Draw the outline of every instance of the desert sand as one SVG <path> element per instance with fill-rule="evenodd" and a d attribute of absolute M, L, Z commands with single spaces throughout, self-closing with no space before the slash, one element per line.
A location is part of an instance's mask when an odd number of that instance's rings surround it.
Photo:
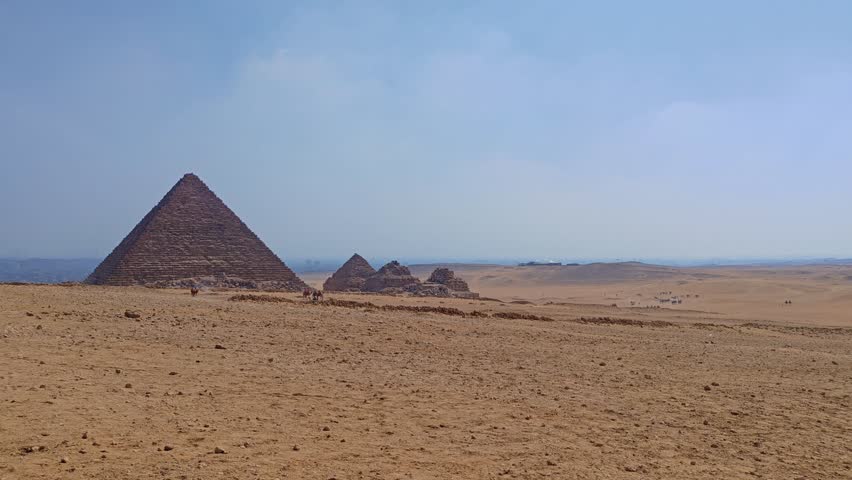
<path fill-rule="evenodd" d="M 193 299 L 187 291 L 130 287 L 0 285 L 0 478 L 198 479 L 221 478 L 397 479 L 512 478 L 609 479 L 852 478 L 852 267 L 676 269 L 635 265 L 583 268 L 471 266 L 454 270 L 486 299 L 474 300 L 331 294 L 334 299 L 374 303 L 369 308 L 320 305 L 301 301 L 296 294 L 262 294 L 287 302 L 230 300 L 238 292 L 206 290 Z M 539 320 L 471 317 L 473 310 L 489 315 L 501 312 L 537 316 Z M 447 308 L 430 312 L 383 310 L 382 305 Z M 681 304 L 661 303 L 652 297 L 681 297 Z M 451 307 L 467 313 L 463 316 L 446 314 Z M 305 277 L 312 284 L 326 277 Z"/>

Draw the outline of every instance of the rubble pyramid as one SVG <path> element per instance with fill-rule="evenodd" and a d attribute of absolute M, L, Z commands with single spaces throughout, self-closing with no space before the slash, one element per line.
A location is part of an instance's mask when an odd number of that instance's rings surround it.
<path fill-rule="evenodd" d="M 383 292 L 387 293 L 398 292 L 408 289 L 415 288 L 420 285 L 420 280 L 413 276 L 407 267 L 403 266 L 397 261 L 392 261 L 385 265 L 378 271 L 366 280 L 364 286 L 364 291 L 375 292 Z"/>
<path fill-rule="evenodd" d="M 201 283 L 214 285 L 297 291 L 307 286 L 195 175 L 190 173 L 183 176 L 152 210 L 147 214 L 85 281 L 90 284 L 115 285 L 184 286 Z"/>
<path fill-rule="evenodd" d="M 323 285 L 323 290 L 330 291 L 359 291 L 363 289 L 367 278 L 376 273 L 375 269 L 361 256 L 356 253 L 335 272 L 331 277 L 327 279 Z"/>
<path fill-rule="evenodd" d="M 451 290 L 457 292 L 469 292 L 470 290 L 467 282 L 460 278 L 456 277 L 453 271 L 447 268 L 440 267 L 435 269 L 427 280 L 428 283 L 434 283 L 447 286 Z"/>

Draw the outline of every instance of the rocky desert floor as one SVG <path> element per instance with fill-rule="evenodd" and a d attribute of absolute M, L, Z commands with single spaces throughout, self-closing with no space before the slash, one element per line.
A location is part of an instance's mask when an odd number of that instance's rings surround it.
<path fill-rule="evenodd" d="M 372 302 L 372 307 L 306 304 L 292 294 L 264 294 L 284 301 L 232 301 L 235 292 L 205 291 L 193 299 L 187 291 L 128 288 L 0 285 L 0 479 L 218 479 L 454 479 L 458 478 L 517 479 L 852 479 L 852 332 L 846 310 L 799 298 L 785 311 L 773 292 L 761 308 L 733 302 L 737 292 L 699 293 L 699 301 L 663 308 L 628 304 L 662 289 L 662 281 L 686 291 L 711 280 L 646 279 L 578 285 L 570 291 L 539 285 L 512 295 L 505 281 L 470 278 L 472 287 L 504 294 L 503 301 L 332 295 L 333 299 Z M 386 310 L 383 305 L 433 307 L 433 311 Z M 537 316 L 539 320 L 496 318 L 499 313 Z"/>

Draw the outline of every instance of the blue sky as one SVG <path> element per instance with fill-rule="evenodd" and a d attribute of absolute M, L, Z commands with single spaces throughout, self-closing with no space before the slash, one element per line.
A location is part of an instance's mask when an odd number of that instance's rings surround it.
<path fill-rule="evenodd" d="M 344 257 L 356 251 L 368 257 L 469 258 L 659 258 L 852 256 L 852 29 L 852 2 L 756 1 L 699 2 L 454 2 L 93 2 L 0 2 L 0 256 L 94 257 L 106 255 L 184 172 L 195 172 L 281 257 Z"/>

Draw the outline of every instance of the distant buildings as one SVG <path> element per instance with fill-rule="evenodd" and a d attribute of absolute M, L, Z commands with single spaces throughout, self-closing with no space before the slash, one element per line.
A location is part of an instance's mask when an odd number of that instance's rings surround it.
<path fill-rule="evenodd" d="M 580 265 L 575 263 L 571 264 L 564 264 L 560 262 L 554 262 L 550 261 L 546 262 L 531 261 L 529 262 L 519 263 L 518 266 L 575 266 Z"/>

